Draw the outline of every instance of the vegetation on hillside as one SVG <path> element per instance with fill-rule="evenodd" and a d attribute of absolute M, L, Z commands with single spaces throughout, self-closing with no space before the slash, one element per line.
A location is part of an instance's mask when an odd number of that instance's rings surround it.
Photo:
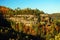
<path fill-rule="evenodd" d="M 50 21 L 51 25 L 46 26 L 45 24 L 47 23 L 42 22 L 44 23 L 40 23 L 40 19 L 39 15 L 42 14 L 46 14 L 44 12 L 39 10 L 40 9 L 34 9 L 28 8 L 24 9 L 16 8 L 14 11 L 13 9 L 2 6 L 0 6 L 0 40 L 6 40 L 4 39 L 9 40 L 11 39 L 14 40 L 12 39 L 17 40 L 60 40 L 60 18 L 59 20 L 60 16 L 59 14 L 60 14 L 60 13 L 57 14 L 58 13 L 54 14 L 49 14 L 49 18 L 50 17 L 54 20 L 51 22 Z M 6 19 L 6 16 L 9 18 L 14 16 L 15 15 L 36 15 L 38 18 L 39 19 L 37 24 L 32 25 L 32 23 L 30 27 L 27 26 L 20 22 L 17 23 L 13 21 Z M 8 15 L 9 16 L 7 16 L 7 15 Z M 49 20 L 50 20 L 51 19 L 49 19 Z M 32 26 L 34 27 L 31 27 Z M 20 27 L 20 28 L 19 29 L 19 27 Z M 1 39 L 1 37 L 2 37 L 2 38 Z M 6 38 L 5 39 L 5 37 L 6 37 Z"/>

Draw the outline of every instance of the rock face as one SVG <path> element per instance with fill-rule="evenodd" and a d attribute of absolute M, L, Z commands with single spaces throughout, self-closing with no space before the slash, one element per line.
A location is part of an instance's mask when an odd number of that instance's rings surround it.
<path fill-rule="evenodd" d="M 49 30 L 49 26 L 51 26 L 51 23 L 52 22 L 51 20 L 47 14 L 40 14 L 40 19 L 41 19 L 38 25 L 38 21 L 37 20 L 38 20 L 38 17 L 36 17 L 35 15 L 17 15 L 16 16 L 14 15 L 14 17 L 7 18 L 10 20 L 14 21 L 16 23 L 14 29 L 18 31 L 23 31 L 23 33 L 26 33 L 26 34 L 37 35 L 38 34 L 38 30 L 40 32 L 40 28 L 42 27 L 41 31 L 43 29 L 43 33 L 45 31 L 45 28 L 48 30 Z M 23 24 L 21 25 L 21 23 Z M 23 25 L 23 26 L 22 26 Z"/>

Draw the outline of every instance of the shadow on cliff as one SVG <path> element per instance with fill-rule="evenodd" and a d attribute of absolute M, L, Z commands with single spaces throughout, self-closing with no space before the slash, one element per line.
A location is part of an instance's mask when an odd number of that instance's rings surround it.
<path fill-rule="evenodd" d="M 2 13 L 0 13 L 0 26 L 3 27 L 7 27 L 11 28 L 11 26 L 10 22 L 5 19 Z"/>

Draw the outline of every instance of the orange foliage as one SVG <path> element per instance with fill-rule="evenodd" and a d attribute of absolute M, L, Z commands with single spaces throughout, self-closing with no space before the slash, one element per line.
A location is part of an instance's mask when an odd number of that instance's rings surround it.
<path fill-rule="evenodd" d="M 19 27 L 17 23 L 15 26 L 15 27 L 17 30 L 18 31 L 19 31 Z"/>
<path fill-rule="evenodd" d="M 50 30 L 50 29 L 47 25 L 46 27 L 45 30 L 46 28 L 46 32 L 47 34 Z"/>
<path fill-rule="evenodd" d="M 55 28 L 57 32 L 59 29 L 58 27 Z"/>
<path fill-rule="evenodd" d="M 36 34 L 35 30 L 32 30 L 31 33 L 31 35 L 36 35 Z"/>
<path fill-rule="evenodd" d="M 0 12 L 3 12 L 1 13 L 6 14 L 9 9 L 3 6 L 0 6 Z"/>

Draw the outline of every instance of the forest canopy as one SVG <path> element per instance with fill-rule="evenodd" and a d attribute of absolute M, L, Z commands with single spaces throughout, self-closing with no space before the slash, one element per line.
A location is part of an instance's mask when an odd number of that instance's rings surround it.
<path fill-rule="evenodd" d="M 26 15 L 30 14 L 35 15 L 44 14 L 44 12 L 39 10 L 39 9 L 36 8 L 36 9 L 27 8 L 23 9 L 17 8 L 13 10 L 13 9 L 7 7 L 1 6 L 0 7 L 0 12 L 3 12 L 4 15 L 6 13 L 8 15 L 15 15 L 24 14 L 28 14 Z"/>

